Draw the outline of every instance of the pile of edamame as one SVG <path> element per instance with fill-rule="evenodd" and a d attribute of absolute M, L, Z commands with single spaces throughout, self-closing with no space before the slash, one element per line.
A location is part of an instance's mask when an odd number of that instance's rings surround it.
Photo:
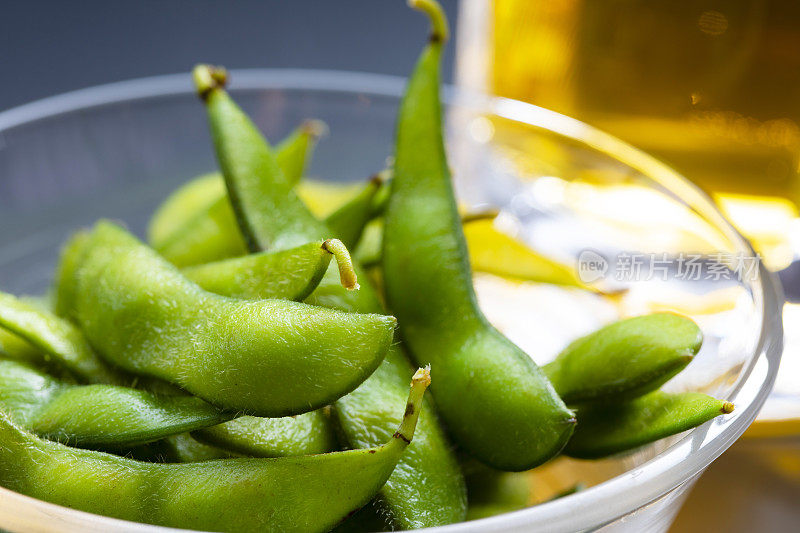
<path fill-rule="evenodd" d="M 439 70 L 441 53 L 449 34 L 445 16 L 435 0 L 411 0 L 431 21 L 431 35 L 410 78 L 398 114 L 393 165 L 359 187 L 322 186 L 300 180 L 323 125 L 311 120 L 273 148 L 225 90 L 225 69 L 200 64 L 193 72 L 197 91 L 206 109 L 220 172 L 193 179 L 167 199 L 153 216 L 146 245 L 115 222 L 103 221 L 74 235 L 63 248 L 51 297 L 35 299 L 0 294 L 0 486 L 56 504 L 121 519 L 182 528 L 225 531 L 355 531 L 422 528 L 453 523 L 523 507 L 506 472 L 527 471 L 561 454 L 579 458 L 604 458 L 689 429 L 734 409 L 730 403 L 698 393 L 670 394 L 659 388 L 688 365 L 703 343 L 699 327 L 686 317 L 663 313 L 621 320 L 573 342 L 543 368 L 485 320 L 473 292 L 472 267 L 482 268 L 468 248 L 469 225 L 492 219 L 493 213 L 463 217 L 455 202 L 442 135 Z M 529 252 L 534 280 L 581 286 L 562 269 Z M 422 398 L 430 383 L 432 398 Z"/>

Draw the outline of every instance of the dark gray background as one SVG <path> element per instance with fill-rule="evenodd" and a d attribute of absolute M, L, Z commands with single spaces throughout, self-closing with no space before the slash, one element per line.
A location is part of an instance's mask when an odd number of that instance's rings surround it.
<path fill-rule="evenodd" d="M 405 75 L 410 71 L 427 32 L 427 24 L 422 15 L 408 8 L 404 0 L 149 0 L 129 1 L 99 0 L 1 0 L 0 8 L 0 110 L 63 92 L 104 83 L 146 76 L 189 71 L 197 62 L 211 62 L 231 68 L 258 67 L 297 67 L 353 70 Z M 445 58 L 444 73 L 446 81 L 452 78 L 453 48 L 451 44 Z M 453 28 L 456 22 L 457 0 L 443 0 Z"/>

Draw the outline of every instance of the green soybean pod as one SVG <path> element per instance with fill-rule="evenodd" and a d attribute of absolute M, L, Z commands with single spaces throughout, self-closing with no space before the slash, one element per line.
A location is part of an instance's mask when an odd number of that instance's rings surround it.
<path fill-rule="evenodd" d="M 263 252 L 183 269 L 183 273 L 206 290 L 231 297 L 254 299 L 261 298 L 281 298 L 301 301 L 317 286 L 335 253 L 339 264 L 347 273 L 340 279 L 353 289 L 356 281 L 348 253 L 329 240 L 309 243 L 292 249 L 274 252 Z M 235 420 L 196 432 L 193 437 L 228 451 L 256 457 L 272 457 L 324 453 L 336 449 L 334 433 L 327 415 L 319 410 L 291 417 L 275 418 L 241 417 Z M 190 453 L 182 452 L 179 457 L 193 457 Z"/>
<path fill-rule="evenodd" d="M 235 457 L 232 453 L 220 448 L 199 442 L 187 433 L 183 433 L 167 438 L 160 442 L 161 446 L 164 451 L 164 462 L 172 462 L 183 463 L 198 462 Z"/>
<path fill-rule="evenodd" d="M 293 183 L 284 174 L 280 168 L 270 146 L 255 126 L 223 89 L 226 73 L 201 64 L 193 70 L 193 74 L 199 95 L 206 105 L 211 133 L 217 157 L 241 232 L 250 251 L 279 250 L 293 247 L 309 240 L 308 235 L 318 236 L 320 225 L 314 218 L 299 218 L 294 216 L 300 201 L 293 189 Z M 276 187 L 285 194 L 270 194 L 259 180 L 243 178 L 248 174 L 255 176 L 271 176 L 271 186 Z"/>
<path fill-rule="evenodd" d="M 221 175 L 216 172 L 192 179 L 174 192 L 161 205 L 152 217 L 148 230 L 148 240 L 153 247 L 178 266 L 199 264 L 245 254 L 246 248 L 236 225 Z M 277 147 L 277 163 L 292 180 L 299 181 L 317 140 L 327 128 L 321 121 L 311 120 L 305 122 Z"/>
<path fill-rule="evenodd" d="M 4 329 L 0 328 L 0 356 L 9 359 L 36 364 L 44 363 L 45 357 L 42 352 L 29 343 L 18 336 Z"/>
<path fill-rule="evenodd" d="M 233 413 L 225 413 L 194 396 L 160 396 L 141 390 L 111 385 L 77 385 L 64 382 L 23 363 L 0 360 L 0 407 L 23 427 L 43 437 L 81 447 L 121 448 L 143 444 L 181 433 L 215 425 L 233 418 Z"/>
<path fill-rule="evenodd" d="M 554 361 L 542 367 L 561 398 L 569 405 L 591 402 L 616 402 L 634 398 L 655 390 L 686 367 L 702 346 L 703 335 L 698 326 L 688 318 L 673 313 L 658 313 L 618 321 L 574 341 L 559 354 Z"/>
<path fill-rule="evenodd" d="M 356 277 L 348 254 L 329 241 L 314 242 L 284 251 L 264 252 L 183 269 L 185 275 L 205 289 L 215 293 L 238 298 L 283 298 L 302 301 L 316 287 L 327 269 L 335 251 L 338 255 L 338 262 L 348 274 L 340 278 L 353 289 Z M 325 453 L 336 449 L 334 433 L 327 415 L 319 410 L 291 417 L 277 418 L 262 418 L 247 416 L 195 432 L 194 438 L 228 451 L 256 457 L 271 457 Z M 180 453 L 184 457 L 191 454 Z"/>
<path fill-rule="evenodd" d="M 654 391 L 631 401 L 614 404 L 583 406 L 578 409 L 578 425 L 576 431 L 564 450 L 565 455 L 583 459 L 597 459 L 635 448 L 643 445 L 693 428 L 721 415 L 731 413 L 734 408 L 732 403 L 714 398 L 701 393 L 689 392 L 673 394 L 658 391 Z"/>
<path fill-rule="evenodd" d="M 80 230 L 73 233 L 62 247 L 54 278 L 54 313 L 61 317 L 67 317 L 74 302 L 74 285 L 70 282 L 78 265 L 82 261 L 86 245 L 90 238 L 90 232 L 86 230 Z"/>
<path fill-rule="evenodd" d="M 509 472 L 499 471 L 473 461 L 466 460 L 461 462 L 465 473 L 468 492 L 468 505 L 467 520 L 474 520 L 518 510 L 531 505 L 531 480 L 528 472 Z"/>
<path fill-rule="evenodd" d="M 236 222 L 221 174 L 213 173 L 194 179 L 178 190 L 164 202 L 154 216 L 151 227 L 149 239 L 154 248 L 174 264 L 183 267 L 208 263 L 245 255 L 247 251 Z M 385 181 L 376 191 L 371 182 L 354 194 L 339 192 L 345 197 L 344 202 L 325 217 L 325 222 L 330 228 L 333 235 L 341 234 L 345 243 L 358 240 L 365 224 L 379 212 L 376 204 L 386 194 L 387 188 Z M 308 186 L 317 199 L 319 185 L 315 183 Z M 326 190 L 336 186 L 326 183 Z"/>
<path fill-rule="evenodd" d="M 236 220 L 231 209 L 229 199 L 223 195 L 215 201 L 196 213 L 180 230 L 171 234 L 169 239 L 155 247 L 160 254 L 176 266 L 183 267 L 244 255 L 247 249 L 238 229 Z"/>
<path fill-rule="evenodd" d="M 147 242 L 157 250 L 163 248 L 175 235 L 186 231 L 188 225 L 194 222 L 195 217 L 206 210 L 216 202 L 225 196 L 225 191 L 218 172 L 210 172 L 190 179 L 168 195 L 157 208 L 151 218 L 147 230 Z"/>
<path fill-rule="evenodd" d="M 347 202 L 325 218 L 325 224 L 332 232 L 339 239 L 349 248 L 353 248 L 357 245 L 366 226 L 376 216 L 375 202 L 380 193 L 388 187 L 380 174 L 375 174 L 362 189 Z"/>
<path fill-rule="evenodd" d="M 463 231 L 452 188 L 442 135 L 439 70 L 442 47 L 447 38 L 447 22 L 439 4 L 431 0 L 415 0 L 411 4 L 431 17 L 433 33 L 410 78 L 398 114 L 395 160 L 391 194 L 386 212 L 383 245 L 384 282 L 389 306 L 398 316 L 401 336 L 415 361 L 430 364 L 442 373 L 432 391 L 439 412 L 453 437 L 467 452 L 488 465 L 503 470 L 527 470 L 559 454 L 576 426 L 574 416 L 530 357 L 490 325 L 477 306 Z"/>
<path fill-rule="evenodd" d="M 292 417 L 274 418 L 261 418 L 244 416 L 228 422 L 194 431 L 191 436 L 203 443 L 220 448 L 228 452 L 255 457 L 276 457 L 327 453 L 337 448 L 334 429 L 329 418 L 324 409 L 321 409 Z"/>
<path fill-rule="evenodd" d="M 92 383 L 107 383 L 130 385 L 133 379 L 130 375 L 107 363 L 96 354 L 80 330 L 69 321 L 21 300 L 12 295 L 0 292 L 0 327 L 4 328 L 47 355 L 81 381 Z"/>
<path fill-rule="evenodd" d="M 201 64 L 194 70 L 200 96 L 205 100 L 220 165 L 226 180 L 237 193 L 231 195 L 237 215 L 248 235 L 252 252 L 267 249 L 279 250 L 330 235 L 330 230 L 310 213 L 275 164 L 271 149 L 258 130 L 225 92 L 222 71 Z M 418 435 L 381 491 L 380 503 L 391 515 L 393 528 L 408 529 L 447 524 L 463 520 L 466 512 L 466 493 L 461 473 L 448 441 L 430 405 L 425 402 Z M 404 385 L 411 373 L 409 363 L 398 346 L 392 346 L 377 371 L 353 392 L 339 399 L 334 408 L 344 437 L 350 447 L 365 448 L 376 445 L 382 433 L 390 431 L 397 420 L 384 407 L 402 398 Z M 360 291 L 347 291 L 341 286 L 336 269 L 330 269 L 306 302 L 349 312 L 380 312 L 382 304 L 374 288 L 365 282 Z M 362 277 L 358 265 L 355 271 Z"/>
<path fill-rule="evenodd" d="M 402 423 L 386 444 L 377 447 L 311 456 L 271 458 L 240 458 L 176 464 L 145 463 L 90 450 L 80 450 L 40 439 L 16 426 L 5 413 L 0 413 L 0 485 L 17 492 L 63 506 L 121 519 L 179 528 L 218 531 L 327 531 L 368 502 L 384 484 L 413 437 L 424 391 L 430 380 L 429 374 L 422 369 L 414 376 Z"/>
<path fill-rule="evenodd" d="M 205 290 L 228 297 L 251 299 L 265 299 L 276 298 L 300 301 L 306 298 L 317 286 L 328 268 L 332 257 L 336 257 L 338 265 L 344 273 L 340 278 L 346 288 L 355 289 L 358 279 L 352 268 L 352 262 L 346 248 L 330 240 L 313 242 L 290 249 L 273 252 L 264 252 L 183 268 L 182 273 Z"/>
<path fill-rule="evenodd" d="M 295 184 L 301 180 L 305 172 L 307 164 L 313 155 L 314 150 L 319 139 L 326 135 L 328 131 L 328 127 L 322 120 L 308 119 L 303 122 L 287 137 L 275 146 L 275 153 L 276 161 L 286 177 Z"/>
<path fill-rule="evenodd" d="M 371 374 L 381 361 L 391 341 L 395 323 L 394 318 L 375 314 L 344 313 L 283 300 L 242 300 L 223 297 L 203 290 L 180 274 L 178 270 L 123 229 L 108 222 L 101 222 L 95 228 L 71 282 L 75 284 L 72 317 L 98 352 L 115 364 L 132 372 L 166 380 L 221 408 L 262 416 L 279 417 L 310 411 L 328 404 L 353 389 Z"/>

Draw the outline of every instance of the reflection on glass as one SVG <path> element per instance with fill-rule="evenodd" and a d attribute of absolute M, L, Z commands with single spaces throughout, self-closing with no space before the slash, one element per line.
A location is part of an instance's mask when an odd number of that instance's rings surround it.
<path fill-rule="evenodd" d="M 800 53 L 800 3 L 790 0 L 715 0 L 700 2 L 689 0 L 564 0 L 557 2 L 531 2 L 527 0 L 467 0 L 462 7 L 457 80 L 480 90 L 535 103 L 585 121 L 661 158 L 709 192 L 725 200 L 731 192 L 740 209 L 730 213 L 741 228 L 766 254 L 769 266 L 780 270 L 790 262 L 788 234 L 782 224 L 767 232 L 759 222 L 765 209 L 797 215 L 796 203 L 800 202 Z"/>

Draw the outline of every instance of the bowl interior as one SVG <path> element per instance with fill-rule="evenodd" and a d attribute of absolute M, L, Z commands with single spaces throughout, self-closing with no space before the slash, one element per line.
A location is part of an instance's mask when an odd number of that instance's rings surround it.
<path fill-rule="evenodd" d="M 699 390 L 735 401 L 737 412 L 690 432 L 599 463 L 559 460 L 543 467 L 539 485 L 548 487 L 536 499 L 580 481 L 597 486 L 564 499 L 482 522 L 483 527 L 547 523 L 552 531 L 567 523 L 573 529 L 596 526 L 652 501 L 698 473 L 741 434 L 754 417 L 773 381 L 780 348 L 779 295 L 750 249 L 703 195 L 665 166 L 638 151 L 579 122 L 527 104 L 454 92 L 448 94 L 448 149 L 460 200 L 467 206 L 500 208 L 496 226 L 547 255 L 597 275 L 589 260 L 600 258 L 607 265 L 598 282 L 605 291 L 626 290 L 615 297 L 475 273 L 478 298 L 489 319 L 540 363 L 545 363 L 571 340 L 617 318 L 668 309 L 689 315 L 701 325 L 706 339 L 697 360 L 667 386 L 674 390 Z M 102 218 L 119 219 L 141 237 L 154 209 L 167 194 L 193 176 L 216 169 L 203 107 L 193 94 L 188 76 L 172 76 L 85 90 L 0 114 L 0 289 L 19 294 L 40 294 L 48 288 L 61 243 L 76 229 Z M 385 166 L 392 151 L 394 120 L 402 79 L 355 74 L 287 71 L 249 71 L 232 73 L 232 94 L 273 142 L 278 140 L 307 117 L 326 121 L 331 134 L 318 145 L 308 175 L 333 182 L 362 180 Z"/>

